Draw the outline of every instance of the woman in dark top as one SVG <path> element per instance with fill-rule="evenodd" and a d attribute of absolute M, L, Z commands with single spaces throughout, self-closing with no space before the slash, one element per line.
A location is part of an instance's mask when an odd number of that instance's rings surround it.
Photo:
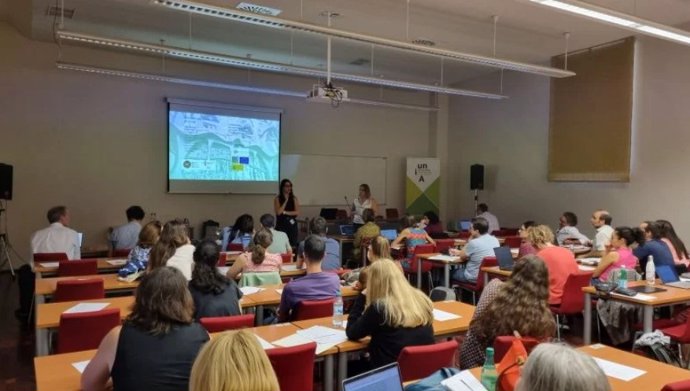
<path fill-rule="evenodd" d="M 220 273 L 216 267 L 219 256 L 218 247 L 214 241 L 207 240 L 200 243 L 196 248 L 194 255 L 195 266 L 192 273 L 192 279 L 188 285 L 193 298 L 195 310 L 194 315 L 195 320 L 205 317 L 232 316 L 241 314 L 239 299 L 243 296 L 235 281 L 229 279 Z"/>
<path fill-rule="evenodd" d="M 276 216 L 276 225 L 275 229 L 286 233 L 289 239 L 291 246 L 296 247 L 298 244 L 298 227 L 296 219 L 299 214 L 300 208 L 299 201 L 292 191 L 292 182 L 287 179 L 283 179 L 280 184 L 280 194 L 274 198 L 274 208 Z"/>
<path fill-rule="evenodd" d="M 187 281 L 179 270 L 169 267 L 160 267 L 144 275 L 137 289 L 135 301 L 131 314 L 127 317 L 123 325 L 116 327 L 108 333 L 101 343 L 95 355 L 82 374 L 81 385 L 83 391 L 102 390 L 109 388 L 108 381 L 111 377 L 113 391 L 184 391 L 188 389 L 190 372 L 194 361 L 201 347 L 209 340 L 209 336 L 199 324 L 193 322 L 193 302 L 187 286 Z"/>
<path fill-rule="evenodd" d="M 381 259 L 370 265 L 367 270 L 367 289 L 357 298 L 350 311 L 346 332 L 349 339 L 358 340 L 367 336 L 371 336 L 369 347 L 372 368 L 376 368 L 396 361 L 401 350 L 407 346 L 434 344 L 433 323 L 433 308 L 431 300 L 419 290 L 411 286 L 400 271 L 398 266 L 389 259 Z"/>

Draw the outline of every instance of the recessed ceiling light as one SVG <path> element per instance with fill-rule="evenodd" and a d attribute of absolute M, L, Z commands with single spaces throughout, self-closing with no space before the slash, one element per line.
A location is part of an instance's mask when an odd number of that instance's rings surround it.
<path fill-rule="evenodd" d="M 433 41 L 428 39 L 423 38 L 420 38 L 412 40 L 412 43 L 415 44 L 424 46 L 431 47 L 435 46 L 437 44 Z"/>
<path fill-rule="evenodd" d="M 237 4 L 236 8 L 241 10 L 258 14 L 263 15 L 278 16 L 283 10 L 245 2 L 240 2 L 242 3 Z"/>

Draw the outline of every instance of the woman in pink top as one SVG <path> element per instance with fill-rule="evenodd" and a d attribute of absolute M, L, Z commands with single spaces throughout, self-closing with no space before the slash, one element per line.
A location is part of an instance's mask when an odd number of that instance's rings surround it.
<path fill-rule="evenodd" d="M 639 228 L 617 227 L 613 233 L 610 241 L 613 251 L 609 251 L 606 255 L 602 257 L 597 267 L 593 273 L 593 277 L 603 281 L 608 281 L 612 270 L 624 267 L 628 269 L 634 269 L 638 261 L 632 253 L 630 246 L 634 243 L 642 244 L 644 241 L 644 234 Z"/>
<path fill-rule="evenodd" d="M 661 232 L 662 240 L 669 248 L 673 257 L 676 266 L 683 265 L 686 270 L 679 270 L 684 273 L 690 266 L 690 257 L 683 242 L 677 235 L 671 223 L 666 220 L 657 220 L 657 222 L 661 228 Z"/>
<path fill-rule="evenodd" d="M 234 263 L 227 273 L 228 278 L 234 279 L 242 272 L 280 272 L 282 261 L 281 255 L 267 252 L 266 249 L 272 244 L 272 235 L 269 230 L 263 229 L 255 234 L 252 240 L 251 248 L 251 252 L 246 252 L 238 256 Z"/>
<path fill-rule="evenodd" d="M 549 305 L 560 305 L 563 294 L 563 289 L 568 276 L 579 272 L 573 253 L 567 249 L 562 247 L 554 246 L 554 234 L 548 226 L 544 225 L 537 226 L 528 228 L 527 235 L 527 239 L 538 251 L 536 255 L 543 260 L 548 270 L 549 278 Z"/>

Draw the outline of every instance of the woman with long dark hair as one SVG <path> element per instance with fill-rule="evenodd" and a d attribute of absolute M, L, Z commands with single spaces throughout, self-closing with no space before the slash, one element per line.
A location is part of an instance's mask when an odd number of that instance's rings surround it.
<path fill-rule="evenodd" d="M 153 247 L 149 256 L 149 262 L 147 268 L 149 272 L 161 267 L 166 266 L 173 267 L 181 271 L 187 280 L 191 280 L 193 260 L 193 254 L 195 247 L 190 243 L 190 239 L 187 232 L 187 225 L 179 219 L 166 222 L 161 232 L 159 240 Z"/>
<path fill-rule="evenodd" d="M 291 246 L 295 247 L 298 243 L 298 232 L 297 217 L 300 211 L 299 201 L 292 191 L 293 185 L 289 179 L 284 179 L 280 182 L 279 193 L 274 199 L 274 209 L 276 216 L 276 225 L 275 229 L 286 233 L 289 239 Z"/>
<path fill-rule="evenodd" d="M 660 227 L 661 235 L 661 239 L 669 248 L 673 257 L 676 268 L 683 272 L 690 266 L 690 257 L 686 248 L 682 240 L 678 237 L 672 224 L 666 220 L 656 220 Z"/>
<path fill-rule="evenodd" d="M 205 317 L 231 316 L 241 314 L 239 300 L 243 295 L 235 282 L 220 273 L 216 267 L 219 256 L 218 247 L 214 241 L 206 240 L 198 245 L 194 253 L 194 260 L 195 264 L 189 286 L 194 302 L 195 309 L 194 316 L 196 320 Z"/>

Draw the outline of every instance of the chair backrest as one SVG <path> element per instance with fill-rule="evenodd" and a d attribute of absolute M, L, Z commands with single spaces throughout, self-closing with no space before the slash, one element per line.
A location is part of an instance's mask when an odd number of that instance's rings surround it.
<path fill-rule="evenodd" d="M 584 295 L 582 291 L 582 288 L 589 286 L 592 278 L 592 272 L 588 273 L 576 273 L 569 275 L 564 285 L 563 292 L 559 312 L 563 314 L 574 314 L 582 312 L 584 309 Z"/>
<path fill-rule="evenodd" d="M 229 242 L 227 251 L 244 251 L 244 247 L 243 247 L 242 243 L 230 243 Z"/>
<path fill-rule="evenodd" d="M 202 326 L 210 333 L 220 332 L 230 330 L 254 327 L 254 321 L 255 317 L 254 314 L 244 314 L 244 315 L 213 317 L 204 317 L 199 319 Z"/>
<path fill-rule="evenodd" d="M 271 363 L 279 382 L 279 389 L 282 391 L 313 391 L 313 373 L 316 345 L 312 341 L 311 343 L 284 348 L 275 348 L 266 350 L 267 355 Z"/>
<path fill-rule="evenodd" d="M 512 345 L 513 341 L 517 338 L 514 336 L 497 336 L 494 340 L 494 361 L 497 363 L 501 361 Z M 531 337 L 522 337 L 521 339 L 524 347 L 529 354 L 541 341 Z"/>
<path fill-rule="evenodd" d="M 454 245 L 455 239 L 437 239 L 439 240 L 435 240 L 436 244 L 436 251 L 440 253 L 446 253 L 450 248 L 455 246 Z"/>
<path fill-rule="evenodd" d="M 293 259 L 293 254 L 291 253 L 283 253 L 279 255 L 281 255 L 282 261 L 284 263 L 292 263 Z"/>
<path fill-rule="evenodd" d="M 477 291 L 481 291 L 484 287 L 484 278 L 485 272 L 481 270 L 481 268 L 498 266 L 498 262 L 496 256 L 490 256 L 488 257 L 484 257 L 481 262 L 479 271 L 475 287 Z"/>
<path fill-rule="evenodd" d="M 431 345 L 412 346 L 405 347 L 400 353 L 397 360 L 399 364 L 403 383 L 412 380 L 425 378 L 441 368 L 453 366 L 454 357 L 457 353 L 458 343 L 454 338 L 452 340 Z"/>
<path fill-rule="evenodd" d="M 98 274 L 97 260 L 83 260 L 61 261 L 59 263 L 58 272 L 58 276 L 62 277 L 73 276 L 82 276 Z"/>
<path fill-rule="evenodd" d="M 242 277 L 240 281 L 240 287 L 249 286 L 257 286 L 266 285 L 281 284 L 282 282 L 279 272 L 246 272 L 242 273 Z"/>
<path fill-rule="evenodd" d="M 68 257 L 66 253 L 34 253 L 33 256 L 34 263 L 44 262 L 67 261 Z"/>
<path fill-rule="evenodd" d="M 518 236 L 519 234 L 519 228 L 509 228 L 501 227 L 501 229 L 506 235 L 507 236 Z"/>
<path fill-rule="evenodd" d="M 217 263 L 217 266 L 222 267 L 226 266 L 227 261 L 226 260 L 226 256 L 222 251 L 219 255 Z"/>
<path fill-rule="evenodd" d="M 470 233 L 466 231 L 461 231 L 463 232 L 459 232 L 458 237 L 458 238 L 463 239 L 467 239 L 469 238 L 471 234 Z"/>
<path fill-rule="evenodd" d="M 421 245 L 417 245 L 414 249 L 413 254 L 417 255 L 418 254 L 427 254 L 434 253 L 435 251 L 435 246 L 432 244 L 419 244 Z"/>
<path fill-rule="evenodd" d="M 395 220 L 399 219 L 399 213 L 397 208 L 386 208 L 385 211 L 385 216 L 387 220 Z"/>
<path fill-rule="evenodd" d="M 333 305 L 336 299 L 332 298 L 331 299 L 302 301 L 297 305 L 296 314 L 293 320 L 303 320 L 333 316 Z"/>
<path fill-rule="evenodd" d="M 667 384 L 663 387 L 661 391 L 690 391 L 690 380 L 684 380 L 676 382 Z"/>
<path fill-rule="evenodd" d="M 121 323 L 120 308 L 107 308 L 99 311 L 78 313 L 61 313 L 58 331 L 57 349 L 57 353 L 64 353 L 94 349 L 98 348 L 102 340 L 109 331 Z"/>
<path fill-rule="evenodd" d="M 519 236 L 507 236 L 503 239 L 505 240 L 503 245 L 512 248 L 518 248 L 521 246 L 522 242 L 522 238 Z"/>
<path fill-rule="evenodd" d="M 131 252 L 131 249 L 114 249 L 113 252 L 112 256 L 115 257 L 128 257 L 130 252 Z"/>
<path fill-rule="evenodd" d="M 503 237 L 507 236 L 507 232 L 505 230 L 501 229 L 497 230 L 495 230 L 491 232 L 492 235 L 498 237 Z"/>
<path fill-rule="evenodd" d="M 429 254 L 435 252 L 435 246 L 432 244 L 420 244 L 415 247 L 409 265 L 409 273 L 416 273 L 418 268 L 418 260 L 416 255 L 421 254 Z M 422 273 L 427 273 L 432 269 L 433 265 L 431 262 L 426 262 L 422 261 Z M 408 272 L 407 268 L 405 272 Z"/>
<path fill-rule="evenodd" d="M 433 302 L 445 301 L 450 300 L 456 300 L 456 295 L 454 290 L 446 287 L 434 287 L 429 294 L 430 298 Z"/>
<path fill-rule="evenodd" d="M 71 301 L 95 299 L 105 298 L 104 284 L 104 280 L 100 278 L 94 278 L 92 279 L 83 279 L 65 280 L 57 281 L 54 297 L 55 302 Z"/>

